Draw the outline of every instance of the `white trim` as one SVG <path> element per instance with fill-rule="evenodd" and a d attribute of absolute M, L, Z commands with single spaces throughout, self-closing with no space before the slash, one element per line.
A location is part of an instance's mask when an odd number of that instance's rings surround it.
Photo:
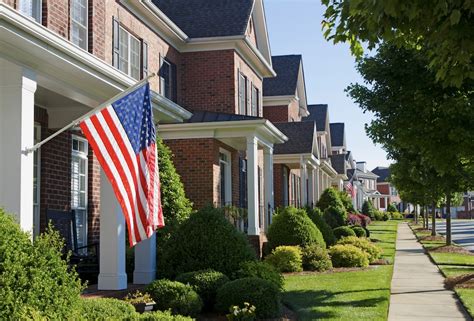
<path fill-rule="evenodd" d="M 295 95 L 283 95 L 281 96 L 263 96 L 263 105 L 264 107 L 271 106 L 277 106 L 288 105 L 295 101 L 299 101 L 299 98 Z"/>
<path fill-rule="evenodd" d="M 71 135 L 71 157 L 77 157 L 85 161 L 85 192 L 84 199 L 85 203 L 83 207 L 73 207 L 73 198 L 72 196 L 73 190 L 71 186 L 71 210 L 77 209 L 78 210 L 85 211 L 84 234 L 82 235 L 84 238 L 84 244 L 80 245 L 85 247 L 88 243 L 88 218 L 89 214 L 88 205 L 88 197 L 89 193 L 88 184 L 88 179 L 89 169 L 88 171 L 89 161 L 88 157 L 89 151 L 89 145 L 87 139 L 83 137 L 75 135 Z M 77 151 L 73 149 L 74 140 L 84 143 L 85 148 L 85 152 Z M 71 175 L 70 179 L 72 182 L 72 177 L 73 173 L 71 169 Z M 72 166 L 72 158 L 71 162 L 70 166 Z M 80 187 L 79 192 L 80 194 Z M 75 245 L 78 246 L 78 244 Z"/>
<path fill-rule="evenodd" d="M 225 180 L 226 186 L 224 187 L 225 189 L 225 197 L 224 195 L 225 200 L 224 204 L 220 204 L 223 206 L 228 205 L 226 204 L 232 203 L 232 156 L 231 152 L 225 149 L 221 148 L 219 148 L 219 153 L 226 155 L 227 159 L 227 161 L 222 161 L 219 154 L 219 167 L 221 163 L 221 162 L 225 163 L 226 168 L 225 169 L 225 176 L 226 174 Z"/>
<path fill-rule="evenodd" d="M 40 235 L 40 231 L 41 201 L 41 149 L 37 149 L 35 152 L 37 156 L 37 165 L 36 163 L 37 170 L 36 195 L 37 203 L 33 202 L 33 207 L 37 206 L 38 210 L 36 214 L 34 207 L 33 210 L 33 236 L 36 237 Z M 35 121 L 34 124 L 34 132 L 39 131 L 39 137 L 38 135 L 39 140 L 34 141 L 35 144 L 41 141 L 41 132 L 42 128 L 41 124 Z M 34 155 L 33 157 L 33 163 L 34 161 Z M 32 166 L 35 166 L 34 162 Z"/>

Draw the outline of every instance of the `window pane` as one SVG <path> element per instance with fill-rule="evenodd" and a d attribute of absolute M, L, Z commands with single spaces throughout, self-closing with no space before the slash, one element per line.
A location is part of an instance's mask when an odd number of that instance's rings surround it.
<path fill-rule="evenodd" d="M 84 49 L 87 49 L 87 38 L 88 34 L 87 29 L 87 0 L 71 0 L 71 41 L 75 44 Z"/>
<path fill-rule="evenodd" d="M 120 29 L 120 33 L 119 31 L 120 38 L 119 57 L 120 55 L 119 64 L 119 70 L 128 74 L 128 70 L 129 54 L 128 50 L 129 50 L 128 44 L 129 40 L 129 37 L 127 32 L 121 28 Z"/>
<path fill-rule="evenodd" d="M 131 74 L 130 75 L 137 80 L 140 79 L 140 42 L 136 39 L 132 37 L 130 37 L 130 61 L 131 71 L 130 69 Z"/>

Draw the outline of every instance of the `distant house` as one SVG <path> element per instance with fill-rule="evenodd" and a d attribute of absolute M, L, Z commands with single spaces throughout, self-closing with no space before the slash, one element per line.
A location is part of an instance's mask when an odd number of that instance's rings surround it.
<path fill-rule="evenodd" d="M 371 171 L 378 176 L 377 181 L 377 189 L 380 194 L 380 210 L 386 210 L 389 204 L 393 203 L 397 206 L 401 201 L 400 197 L 397 190 L 389 181 L 390 173 L 390 169 L 387 167 L 378 166 Z"/>
<path fill-rule="evenodd" d="M 377 180 L 378 176 L 367 169 L 367 165 L 365 161 L 356 162 L 356 168 L 348 170 L 348 175 L 350 180 L 356 187 L 357 192 L 355 206 L 357 209 L 361 209 L 363 204 L 366 200 L 370 201 L 376 208 L 380 208 L 380 194 L 377 189 Z"/>

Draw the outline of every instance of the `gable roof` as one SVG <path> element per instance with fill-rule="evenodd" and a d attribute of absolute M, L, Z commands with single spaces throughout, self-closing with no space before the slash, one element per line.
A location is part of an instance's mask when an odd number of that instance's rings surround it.
<path fill-rule="evenodd" d="M 344 146 L 345 142 L 344 138 L 345 134 L 345 124 L 343 123 L 331 123 L 330 125 L 331 139 L 331 145 L 334 147 Z"/>
<path fill-rule="evenodd" d="M 302 59 L 302 55 L 284 55 L 280 56 L 272 56 L 272 66 L 278 76 L 271 78 L 265 78 L 263 81 L 263 96 L 284 96 L 295 95 L 297 88 L 298 77 Z"/>
<path fill-rule="evenodd" d="M 330 155 L 331 163 L 332 167 L 335 169 L 338 174 L 347 174 L 346 162 L 345 158 L 345 154 L 338 154 L 334 155 Z"/>
<path fill-rule="evenodd" d="M 243 115 L 214 112 L 206 111 L 191 111 L 193 114 L 191 118 L 185 121 L 189 123 L 212 122 L 230 121 L 251 120 L 262 119 L 264 118 L 259 117 Z"/>
<path fill-rule="evenodd" d="M 274 145 L 274 154 L 307 154 L 313 152 L 313 144 L 315 140 L 316 125 L 315 122 L 286 122 L 284 123 L 274 123 L 275 127 L 277 127 L 284 135 L 288 137 L 288 141 L 282 144 Z"/>
<path fill-rule="evenodd" d="M 152 0 L 152 2 L 182 30 L 191 38 L 219 37 L 243 35 L 245 34 L 254 4 L 254 0 L 241 0 L 237 1 L 233 0 Z"/>
<path fill-rule="evenodd" d="M 377 182 L 387 182 L 387 180 L 390 175 L 390 169 L 387 167 L 378 166 L 372 170 L 373 173 L 379 176 L 377 179 Z"/>
<path fill-rule="evenodd" d="M 318 131 L 324 131 L 328 130 L 326 124 L 328 116 L 328 105 L 326 104 L 314 104 L 312 105 L 308 105 L 308 110 L 310 114 L 310 115 L 303 118 L 303 121 L 315 121 Z"/>

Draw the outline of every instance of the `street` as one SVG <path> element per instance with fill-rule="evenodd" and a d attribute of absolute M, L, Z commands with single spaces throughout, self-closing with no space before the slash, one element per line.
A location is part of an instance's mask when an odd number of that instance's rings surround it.
<path fill-rule="evenodd" d="M 452 239 L 455 243 L 464 247 L 469 250 L 474 252 L 474 220 L 452 220 Z M 446 230 L 446 226 L 445 221 L 437 221 L 437 232 L 444 235 Z"/>

